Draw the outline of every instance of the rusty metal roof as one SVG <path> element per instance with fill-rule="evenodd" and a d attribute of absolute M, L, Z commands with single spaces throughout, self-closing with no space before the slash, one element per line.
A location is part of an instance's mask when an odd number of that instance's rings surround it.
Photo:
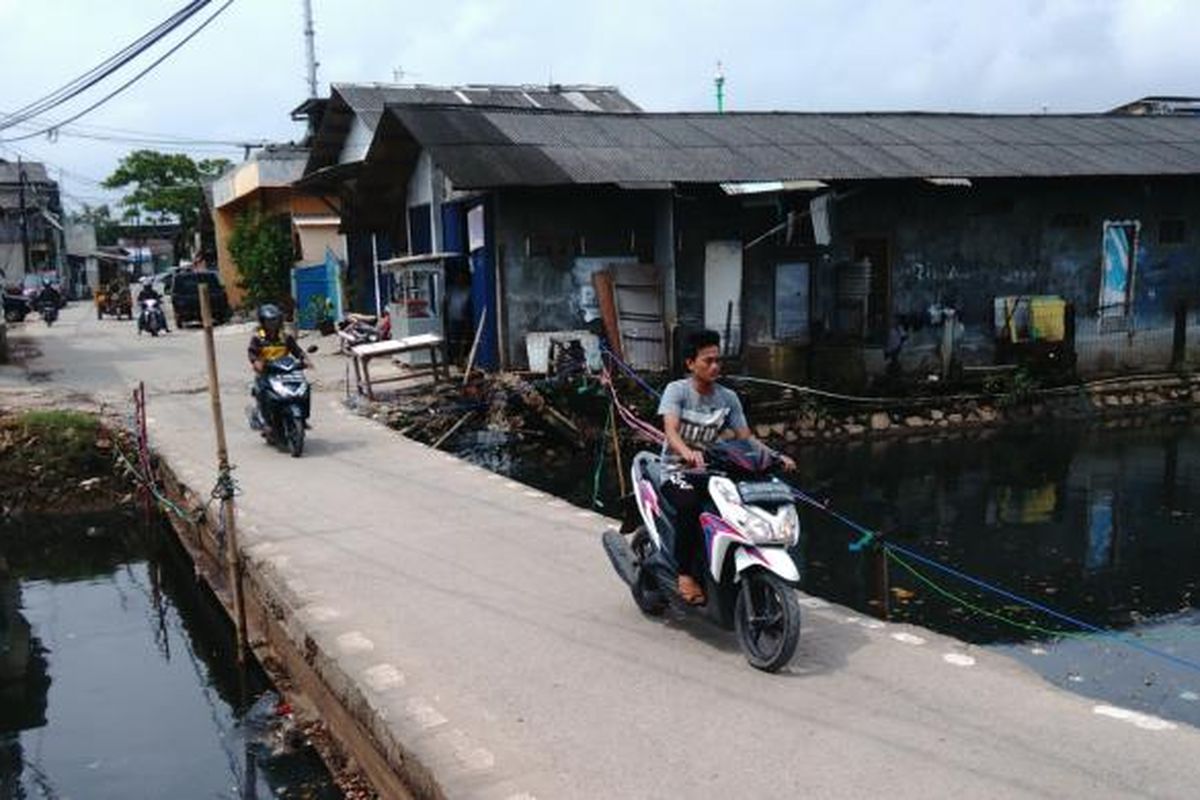
<path fill-rule="evenodd" d="M 974 178 L 1200 174 L 1200 120 L 1184 117 L 1104 115 L 978 115 L 911 113 L 589 113 L 460 105 L 385 106 L 414 140 L 429 151 L 458 188 L 484 188 L 511 185 L 682 183 L 800 180 L 859 180 L 945 177 Z"/>

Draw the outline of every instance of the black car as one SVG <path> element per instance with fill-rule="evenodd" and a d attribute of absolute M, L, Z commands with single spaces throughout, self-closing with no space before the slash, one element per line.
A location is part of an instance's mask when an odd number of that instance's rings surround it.
<path fill-rule="evenodd" d="M 208 286 L 209 298 L 214 324 L 222 324 L 229 321 L 231 312 L 227 296 L 217 273 L 210 271 L 177 272 L 172 283 L 171 300 L 177 328 L 191 322 L 202 323 L 199 298 L 199 286 L 202 282 Z"/>

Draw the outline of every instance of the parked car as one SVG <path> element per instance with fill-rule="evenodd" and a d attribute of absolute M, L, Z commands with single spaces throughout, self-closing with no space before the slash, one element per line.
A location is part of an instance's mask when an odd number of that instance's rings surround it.
<path fill-rule="evenodd" d="M 37 274 L 32 273 L 24 275 L 22 286 L 22 294 L 31 304 L 35 302 L 47 280 L 59 291 L 59 308 L 65 307 L 67 303 L 67 298 L 58 276 L 52 272 Z"/>
<path fill-rule="evenodd" d="M 217 272 L 209 271 L 178 272 L 172 283 L 171 301 L 174 314 L 176 327 L 180 328 L 189 323 L 202 323 L 199 300 L 199 287 L 202 282 L 209 287 L 210 304 L 214 323 L 221 324 L 229 321 L 231 313 L 228 299 Z"/>

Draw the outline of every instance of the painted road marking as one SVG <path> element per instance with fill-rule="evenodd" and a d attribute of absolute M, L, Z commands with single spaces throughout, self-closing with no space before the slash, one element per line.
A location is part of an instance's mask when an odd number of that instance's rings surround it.
<path fill-rule="evenodd" d="M 797 602 L 803 606 L 812 609 L 820 609 L 829 607 L 829 603 L 821 599 L 813 597 L 798 597 Z"/>
<path fill-rule="evenodd" d="M 301 615 L 316 623 L 322 623 L 331 621 L 341 617 L 341 612 L 334 608 L 322 605 L 313 605 L 305 608 L 301 611 Z"/>
<path fill-rule="evenodd" d="M 1183 700 L 1189 702 L 1195 702 L 1200 699 L 1200 695 L 1195 692 L 1191 691 L 1185 691 L 1180 693 L 1179 697 Z"/>
<path fill-rule="evenodd" d="M 862 619 L 857 622 L 861 627 L 873 630 L 877 630 L 885 628 L 886 624 L 882 621 L 870 619 Z"/>
<path fill-rule="evenodd" d="M 421 697 L 412 697 L 406 704 L 405 714 L 415 722 L 420 728 L 427 729 L 444 724 L 449 720 Z"/>
<path fill-rule="evenodd" d="M 943 660 L 947 663 L 955 666 L 964 667 L 969 667 L 975 665 L 976 661 L 974 657 L 965 654 L 957 653 L 947 653 L 943 655 Z"/>
<path fill-rule="evenodd" d="M 542 498 L 546 496 L 541 492 L 533 490 L 528 490 L 523 492 L 525 496 L 533 498 Z"/>
<path fill-rule="evenodd" d="M 917 635 L 905 632 L 899 632 L 891 634 L 891 635 L 894 640 L 905 644 L 917 646 L 923 645 L 927 642 L 925 639 Z"/>
<path fill-rule="evenodd" d="M 463 731 L 455 729 L 450 731 L 439 734 L 436 739 L 451 750 L 458 761 L 466 768 L 470 770 L 484 770 L 492 768 L 496 762 L 492 753 L 484 748 L 475 746 Z"/>
<path fill-rule="evenodd" d="M 336 640 L 339 650 L 348 655 L 352 654 L 372 651 L 375 648 L 373 642 L 358 631 L 352 631 L 339 635 Z"/>
<path fill-rule="evenodd" d="M 1106 705 L 1096 705 L 1092 711 L 1096 714 L 1127 722 L 1145 730 L 1159 731 L 1164 730 L 1173 730 L 1178 727 L 1173 723 L 1155 716 L 1127 709 Z"/>
<path fill-rule="evenodd" d="M 403 686 L 405 682 L 404 674 L 391 664 L 381 663 L 364 670 L 364 676 L 370 688 L 376 692 L 382 693 L 396 687 Z"/>
<path fill-rule="evenodd" d="M 1046 655 L 1048 651 L 1041 647 L 1033 647 L 1030 651 L 1031 654 L 1040 656 L 1042 655 Z"/>

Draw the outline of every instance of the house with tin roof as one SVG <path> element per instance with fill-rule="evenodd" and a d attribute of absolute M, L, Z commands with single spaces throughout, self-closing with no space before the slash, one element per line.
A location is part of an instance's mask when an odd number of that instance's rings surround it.
<path fill-rule="evenodd" d="M 1000 115 L 907 113 L 649 113 L 630 107 L 585 109 L 476 102 L 412 102 L 379 95 L 357 117 L 348 98 L 327 101 L 325 115 L 336 105 L 342 121 L 320 120 L 302 183 L 333 189 L 365 228 L 386 234 L 395 253 L 463 252 L 471 275 L 477 321 L 486 307 L 495 364 L 525 367 L 525 337 L 532 331 L 580 328 L 594 302 L 592 273 L 614 263 L 650 265 L 662 289 L 662 320 L 668 331 L 706 325 L 725 334 L 730 354 L 752 371 L 822 385 L 861 388 L 891 368 L 925 374 L 993 364 L 1032 342 L 1087 376 L 1199 361 L 1200 213 L 1200 122 L 1194 116 L 1137 111 L 1070 115 Z"/>

